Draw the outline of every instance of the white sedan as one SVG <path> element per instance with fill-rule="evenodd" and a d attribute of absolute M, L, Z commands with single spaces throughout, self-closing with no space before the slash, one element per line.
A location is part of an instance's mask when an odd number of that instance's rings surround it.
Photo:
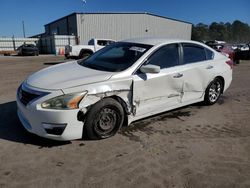
<path fill-rule="evenodd" d="M 210 105 L 216 103 L 220 96 L 229 86 L 232 80 L 232 68 L 233 64 L 231 60 L 206 45 L 192 41 L 160 39 L 156 38 L 148 38 L 146 39 L 132 39 L 114 43 L 95 53 L 87 59 L 60 64 L 39 71 L 30 76 L 22 83 L 17 92 L 18 116 L 24 127 L 30 132 L 46 138 L 58 140 L 67 140 L 80 139 L 85 134 L 91 139 L 97 139 L 106 138 L 112 136 L 119 130 L 122 125 L 127 125 L 136 120 L 166 111 L 202 101 L 206 104 Z"/>

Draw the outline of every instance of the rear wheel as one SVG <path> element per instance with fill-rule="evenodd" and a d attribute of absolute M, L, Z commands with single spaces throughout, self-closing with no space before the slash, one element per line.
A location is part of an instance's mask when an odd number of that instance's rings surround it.
<path fill-rule="evenodd" d="M 92 106 L 90 110 L 88 112 L 86 118 L 84 129 L 86 132 L 89 139 L 102 139 L 110 137 L 116 134 L 117 131 L 119 130 L 123 123 L 124 119 L 124 112 L 122 107 L 120 103 L 115 100 L 111 98 L 105 98 L 107 99 L 103 99 Z"/>
<path fill-rule="evenodd" d="M 206 90 L 205 95 L 205 97 L 204 102 L 209 105 L 215 104 L 218 100 L 222 93 L 223 89 L 223 84 L 221 80 L 222 79 L 216 78 L 209 84 L 209 85 Z"/>
<path fill-rule="evenodd" d="M 81 51 L 79 55 L 79 59 L 84 59 L 90 56 L 92 54 L 90 52 L 82 51 Z"/>

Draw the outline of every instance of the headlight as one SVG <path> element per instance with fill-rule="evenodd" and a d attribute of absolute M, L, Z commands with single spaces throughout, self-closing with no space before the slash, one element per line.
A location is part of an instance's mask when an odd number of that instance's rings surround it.
<path fill-rule="evenodd" d="M 42 108 L 49 109 L 76 109 L 80 107 L 78 106 L 81 101 L 87 93 L 88 92 L 83 92 L 81 93 L 75 93 L 63 95 L 50 99 L 46 101 L 41 104 Z"/>

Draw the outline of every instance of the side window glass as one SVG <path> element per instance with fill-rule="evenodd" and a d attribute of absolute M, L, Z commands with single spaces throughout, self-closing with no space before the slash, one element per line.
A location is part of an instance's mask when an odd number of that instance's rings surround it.
<path fill-rule="evenodd" d="M 102 40 L 98 40 L 97 43 L 98 45 L 102 46 L 106 46 L 107 45 L 107 41 Z"/>
<path fill-rule="evenodd" d="M 207 57 L 207 60 L 212 60 L 214 57 L 214 53 L 210 50 L 206 48 L 205 49 Z"/>
<path fill-rule="evenodd" d="M 94 41 L 95 40 L 91 39 L 88 44 L 89 45 L 94 45 Z"/>
<path fill-rule="evenodd" d="M 113 41 L 107 41 L 107 45 L 109 45 L 115 42 Z"/>
<path fill-rule="evenodd" d="M 150 64 L 160 66 L 161 69 L 167 68 L 175 66 L 179 64 L 179 59 L 178 44 L 170 44 L 161 48 L 157 51 L 148 59 L 148 63 L 146 64 Z"/>
<path fill-rule="evenodd" d="M 206 59 L 206 54 L 204 48 L 200 46 L 196 45 L 188 44 L 184 44 L 183 47 L 183 56 L 184 64 L 194 63 L 196 62 L 205 61 Z"/>

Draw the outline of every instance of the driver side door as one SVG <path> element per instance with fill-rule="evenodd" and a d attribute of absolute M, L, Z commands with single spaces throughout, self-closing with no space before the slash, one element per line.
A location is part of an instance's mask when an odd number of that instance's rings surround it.
<path fill-rule="evenodd" d="M 180 79 L 181 75 L 179 72 L 180 56 L 180 48 L 179 44 L 169 44 L 160 48 L 153 53 L 143 65 L 148 64 L 155 65 L 160 67 L 160 73 L 142 73 L 139 69 L 133 77 L 134 84 L 133 85 L 133 102 L 136 107 L 136 116 L 140 118 L 146 116 L 155 114 L 177 105 L 181 102 L 183 81 Z"/>

